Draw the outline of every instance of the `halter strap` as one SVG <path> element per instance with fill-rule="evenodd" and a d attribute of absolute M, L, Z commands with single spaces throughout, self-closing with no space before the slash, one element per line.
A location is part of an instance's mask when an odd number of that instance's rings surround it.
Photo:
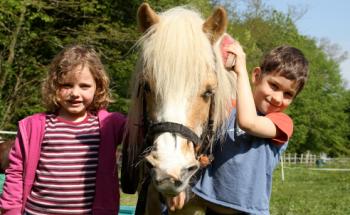
<path fill-rule="evenodd" d="M 195 146 L 196 147 L 200 145 L 202 141 L 201 140 L 192 130 L 185 126 L 181 124 L 172 122 L 162 122 L 158 123 L 155 123 L 150 126 L 145 138 L 147 142 L 152 141 L 155 136 L 161 133 L 166 133 L 166 132 L 179 134 L 185 138 L 191 141 Z"/>

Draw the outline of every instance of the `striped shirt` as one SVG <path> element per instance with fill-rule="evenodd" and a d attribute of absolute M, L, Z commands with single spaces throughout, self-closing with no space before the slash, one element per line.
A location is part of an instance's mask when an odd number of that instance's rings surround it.
<path fill-rule="evenodd" d="M 46 120 L 45 132 L 39 161 L 33 186 L 24 210 L 30 214 L 45 215 L 50 214 L 54 215 L 65 214 L 91 214 L 93 201 L 95 192 L 96 173 L 98 162 L 98 152 L 100 141 L 100 133 L 99 124 L 97 116 L 89 115 L 81 122 L 77 123 L 65 120 L 55 115 L 47 115 Z"/>

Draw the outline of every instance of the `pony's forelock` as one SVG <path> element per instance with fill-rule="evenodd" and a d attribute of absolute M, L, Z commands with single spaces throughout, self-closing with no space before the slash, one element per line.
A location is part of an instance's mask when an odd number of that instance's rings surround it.
<path fill-rule="evenodd" d="M 160 22 L 155 25 L 140 39 L 141 51 L 140 62 L 143 68 L 144 77 L 150 78 L 156 80 L 155 92 L 157 96 L 164 97 L 169 96 L 173 98 L 177 96 L 192 95 L 198 91 L 200 83 L 207 78 L 208 71 L 213 71 L 215 67 L 213 55 L 210 42 L 202 30 L 203 19 L 199 15 L 199 14 L 181 7 L 178 7 L 160 14 Z"/>

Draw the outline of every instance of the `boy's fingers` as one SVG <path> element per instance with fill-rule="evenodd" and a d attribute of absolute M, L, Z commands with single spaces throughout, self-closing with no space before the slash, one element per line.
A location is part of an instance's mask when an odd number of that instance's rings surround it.
<path fill-rule="evenodd" d="M 178 210 L 183 208 L 185 201 L 185 193 L 183 192 L 181 192 L 178 196 L 174 197 L 170 197 L 166 200 L 169 210 L 172 211 Z"/>
<path fill-rule="evenodd" d="M 175 211 L 175 202 L 174 198 L 167 198 L 167 205 L 170 211 Z"/>
<path fill-rule="evenodd" d="M 236 56 L 233 54 L 232 53 L 228 54 L 228 55 L 225 65 L 226 68 L 233 68 L 235 64 L 236 60 Z"/>
<path fill-rule="evenodd" d="M 181 192 L 178 197 L 177 200 L 177 208 L 175 209 L 182 209 L 184 205 L 185 201 L 185 196 L 186 198 L 185 193 L 186 192 Z"/>

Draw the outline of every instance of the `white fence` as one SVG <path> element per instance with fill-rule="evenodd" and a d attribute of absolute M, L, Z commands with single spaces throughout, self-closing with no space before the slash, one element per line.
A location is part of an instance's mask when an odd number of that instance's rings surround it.
<path fill-rule="evenodd" d="M 15 131 L 6 131 L 0 130 L 0 134 L 6 134 L 15 135 L 18 133 Z"/>
<path fill-rule="evenodd" d="M 0 130 L 0 143 L 2 143 L 4 138 L 2 138 L 6 135 L 7 136 L 14 136 L 18 133 L 15 131 L 6 131 Z"/>
<path fill-rule="evenodd" d="M 281 161 L 286 165 L 296 164 L 315 165 L 317 160 L 321 159 L 322 160 L 326 159 L 326 156 L 323 154 L 315 155 L 317 154 L 312 154 L 309 152 L 307 152 L 302 154 L 292 153 L 284 153 L 281 157 Z"/>

